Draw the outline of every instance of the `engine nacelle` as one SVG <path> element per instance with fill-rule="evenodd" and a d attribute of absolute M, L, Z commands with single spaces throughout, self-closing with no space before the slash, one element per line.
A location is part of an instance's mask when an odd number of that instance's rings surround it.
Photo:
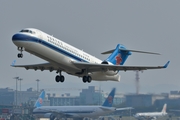
<path fill-rule="evenodd" d="M 104 75 L 105 74 L 109 76 L 113 76 L 118 74 L 118 71 L 107 70 L 109 71 L 104 71 Z"/>
<path fill-rule="evenodd" d="M 108 75 L 109 76 L 113 76 L 117 74 L 118 72 L 119 71 L 106 70 L 104 70 L 104 74 Z M 112 65 L 113 64 L 107 61 L 104 61 L 100 64 L 108 64 Z"/>

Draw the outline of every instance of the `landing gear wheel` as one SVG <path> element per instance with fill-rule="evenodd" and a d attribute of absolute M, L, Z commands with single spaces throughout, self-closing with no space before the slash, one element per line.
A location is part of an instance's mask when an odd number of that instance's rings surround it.
<path fill-rule="evenodd" d="M 86 75 L 85 77 L 84 75 L 82 79 L 85 84 L 87 80 L 87 79 Z"/>
<path fill-rule="evenodd" d="M 22 52 L 21 54 L 20 52 L 17 56 L 19 57 L 17 58 L 22 58 L 23 56 Z"/>
<path fill-rule="evenodd" d="M 20 52 L 18 55 L 17 54 L 18 58 L 22 58 L 23 56 L 22 51 L 23 53 L 23 47 L 18 47 L 18 51 L 20 51 Z"/>
<path fill-rule="evenodd" d="M 58 75 L 55 77 L 55 81 L 58 82 L 60 81 L 60 76 Z"/>
<path fill-rule="evenodd" d="M 60 75 L 62 76 L 57 75 L 55 78 L 55 81 L 58 82 L 64 82 L 65 79 L 64 76 Z"/>
<path fill-rule="evenodd" d="M 91 76 L 87 76 L 87 82 L 90 83 L 92 79 Z"/>
<path fill-rule="evenodd" d="M 86 82 L 90 83 L 92 80 L 91 76 L 83 76 L 82 80 L 85 84 Z"/>
<path fill-rule="evenodd" d="M 60 77 L 60 81 L 63 82 L 64 82 L 65 79 L 64 76 L 61 75 Z"/>
<path fill-rule="evenodd" d="M 61 73 L 61 70 L 57 70 L 57 72 L 55 72 L 60 74 L 56 76 L 55 79 L 56 82 L 64 82 L 65 78 Z"/>

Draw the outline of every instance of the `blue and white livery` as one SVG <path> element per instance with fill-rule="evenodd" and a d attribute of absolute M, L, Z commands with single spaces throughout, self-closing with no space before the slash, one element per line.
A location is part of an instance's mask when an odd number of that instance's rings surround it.
<path fill-rule="evenodd" d="M 41 99 L 43 100 L 44 91 L 43 90 L 37 101 L 35 105 L 36 108 L 33 111 L 33 115 L 37 118 L 50 118 L 50 120 L 58 119 L 63 118 L 71 118 L 81 120 L 86 117 L 87 118 L 98 118 L 99 116 L 103 116 L 116 111 L 119 110 L 126 110 L 133 109 L 132 107 L 118 108 L 112 107 L 114 97 L 116 90 L 114 87 L 112 90 L 105 101 L 102 106 L 42 106 Z"/>
<path fill-rule="evenodd" d="M 30 65 L 11 65 L 14 67 L 23 67 L 27 69 L 41 70 L 41 71 L 45 70 L 49 70 L 50 72 L 55 71 L 60 74 L 55 77 L 56 82 L 64 82 L 65 79 L 64 76 L 60 73 L 65 72 L 71 75 L 76 75 L 74 76 L 82 77 L 82 81 L 85 82 L 91 82 L 91 80 L 104 81 L 120 81 L 120 77 L 119 72 L 121 70 L 125 71 L 130 70 L 136 70 L 159 69 L 168 67 L 169 61 L 163 66 L 123 66 L 123 65 L 128 57 L 128 56 L 132 54 L 131 52 L 135 52 L 151 54 L 157 54 L 159 53 L 146 52 L 126 49 L 124 45 L 120 44 L 117 45 L 115 49 L 102 53 L 103 54 L 111 54 L 107 59 L 103 60 L 101 60 L 95 57 L 64 42 L 52 36 L 37 29 L 31 28 L 26 28 L 17 33 L 13 35 L 12 40 L 13 42 L 17 47 L 20 52 L 18 55 L 18 59 L 23 57 L 22 51 L 26 51 L 30 53 L 47 61 L 47 63 L 38 64 Z"/>

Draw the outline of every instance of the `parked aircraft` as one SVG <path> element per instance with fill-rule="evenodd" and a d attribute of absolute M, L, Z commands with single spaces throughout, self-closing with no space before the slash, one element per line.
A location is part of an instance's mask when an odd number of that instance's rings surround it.
<path fill-rule="evenodd" d="M 151 112 L 137 113 L 135 114 L 134 117 L 139 120 L 144 119 L 153 120 L 151 119 L 156 119 L 158 117 L 162 117 L 168 114 L 166 112 L 167 104 L 164 104 L 163 108 L 161 112 Z"/>
<path fill-rule="evenodd" d="M 18 55 L 18 59 L 23 57 L 22 51 L 26 51 L 34 55 L 47 61 L 49 61 L 47 63 L 28 65 L 15 65 L 13 61 L 12 67 L 23 67 L 27 70 L 31 69 L 44 71 L 45 70 L 49 70 L 50 72 L 55 71 L 60 74 L 55 77 L 55 81 L 58 82 L 64 82 L 65 79 L 61 72 L 65 72 L 71 75 L 82 77 L 82 80 L 85 84 L 85 82 L 89 82 L 89 84 L 92 80 L 103 81 L 120 81 L 120 78 L 119 71 L 137 70 L 158 69 L 165 68 L 169 65 L 169 61 L 163 66 L 125 66 L 123 65 L 128 57 L 132 53 L 130 52 L 135 52 L 151 54 L 155 54 L 157 55 L 158 53 L 147 52 L 127 49 L 124 45 L 120 44 L 117 45 L 115 49 L 104 52 L 102 54 L 111 54 L 107 59 L 103 60 L 101 60 L 89 54 L 58 39 L 48 34 L 37 29 L 31 28 L 26 28 L 13 35 L 12 40 L 13 42 L 17 47 L 20 52 Z"/>
<path fill-rule="evenodd" d="M 102 105 L 103 106 L 42 106 L 44 97 L 46 92 L 42 91 L 37 101 L 36 102 L 35 107 L 36 107 L 33 111 L 33 115 L 37 118 L 50 118 L 50 120 L 54 120 L 56 118 L 60 119 L 61 118 L 71 118 L 81 120 L 86 117 L 87 118 L 97 118 L 100 116 L 106 115 L 115 111 L 122 110 L 134 109 L 132 107 L 118 108 L 112 107 L 114 97 L 116 89 L 114 87 L 108 96 L 105 101 Z"/>

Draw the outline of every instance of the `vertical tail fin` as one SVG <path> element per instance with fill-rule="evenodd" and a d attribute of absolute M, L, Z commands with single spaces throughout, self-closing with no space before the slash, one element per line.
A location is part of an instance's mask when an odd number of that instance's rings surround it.
<path fill-rule="evenodd" d="M 130 54 L 131 56 L 131 52 L 130 51 L 126 51 L 126 49 L 124 45 L 120 44 L 118 44 L 116 48 L 113 52 L 105 61 L 111 62 L 112 64 L 119 65 L 123 65 L 126 60 L 127 59 Z M 113 51 L 109 51 L 106 53 L 102 53 L 105 54 L 112 52 Z"/>
<path fill-rule="evenodd" d="M 43 90 L 39 96 L 39 97 L 36 102 L 34 106 L 37 107 L 41 107 L 44 99 L 45 97 L 45 91 Z"/>
<path fill-rule="evenodd" d="M 161 112 L 164 113 L 166 113 L 167 104 L 164 104 L 163 108 Z"/>
<path fill-rule="evenodd" d="M 126 49 L 124 45 L 120 44 L 118 44 L 116 48 L 116 49 L 111 50 L 101 53 L 104 54 L 108 54 L 112 53 L 106 60 L 101 63 L 104 64 L 108 64 L 108 62 L 109 62 L 116 65 L 123 65 L 128 57 L 130 54 L 131 56 L 131 52 L 141 53 L 150 54 L 161 55 L 158 53 L 150 52 L 142 51 L 134 50 Z M 165 67 L 167 67 L 166 65 Z"/>
<path fill-rule="evenodd" d="M 112 107 L 114 97 L 116 89 L 117 88 L 113 88 L 112 90 L 106 99 L 102 106 L 107 107 Z"/>

